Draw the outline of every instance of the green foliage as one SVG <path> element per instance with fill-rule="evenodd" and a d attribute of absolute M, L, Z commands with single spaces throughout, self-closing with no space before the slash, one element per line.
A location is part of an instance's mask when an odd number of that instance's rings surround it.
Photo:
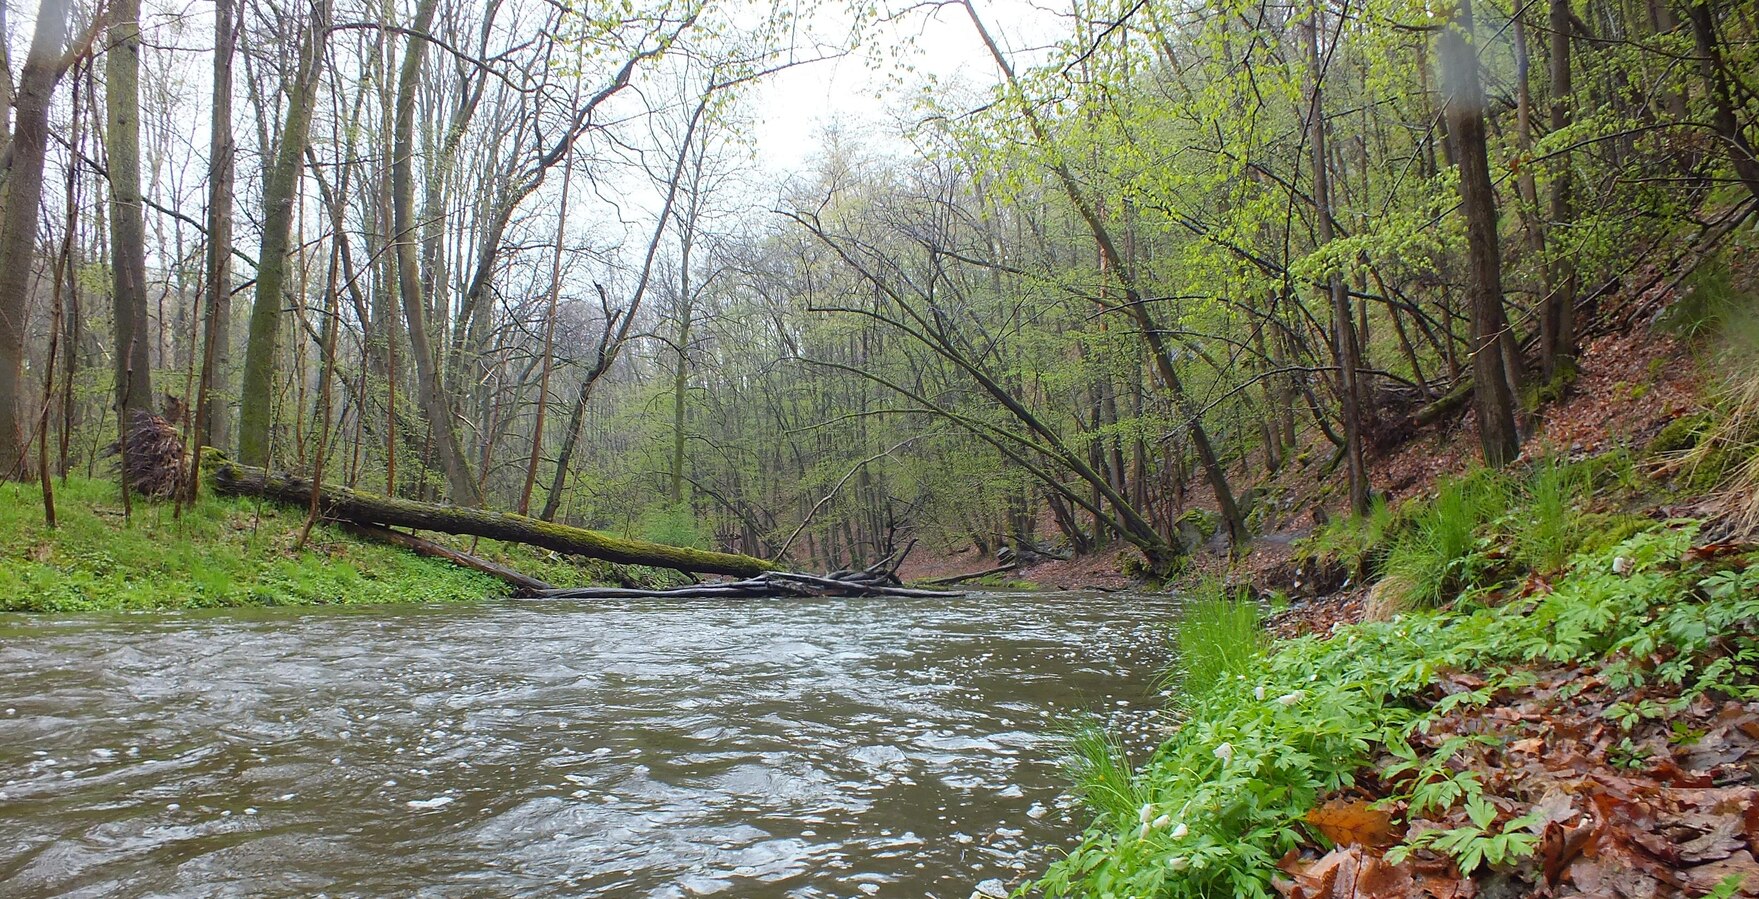
<path fill-rule="evenodd" d="M 1547 460 L 1538 464 L 1530 476 L 1518 486 L 1523 501 L 1511 509 L 1506 519 L 1510 527 L 1512 548 L 1515 559 L 1541 574 L 1559 570 L 1580 544 L 1582 533 L 1577 524 L 1580 513 L 1579 506 L 1587 493 L 1587 479 L 1580 468 L 1553 460 Z"/>
<path fill-rule="evenodd" d="M 1320 560 L 1335 560 L 1357 571 L 1377 570 L 1384 559 L 1388 544 L 1402 523 L 1400 516 L 1391 508 L 1384 495 L 1377 494 L 1372 497 L 1368 515 L 1335 519 L 1316 529 L 1302 544 L 1302 551 L 1307 557 Z"/>
<path fill-rule="evenodd" d="M 1748 701 L 1759 696 L 1759 566 L 1714 566 L 1686 554 L 1697 528 L 1686 522 L 1648 529 L 1609 549 L 1575 556 L 1553 590 L 1494 607 L 1418 612 L 1344 628 L 1330 638 L 1305 637 L 1283 643 L 1243 681 L 1223 677 L 1205 692 L 1182 695 L 1186 716 L 1125 788 L 1113 782 L 1112 792 L 1144 804 L 1136 815 L 1120 800 L 1102 806 L 1080 843 L 1035 884 L 1049 896 L 1271 897 L 1275 861 L 1304 839 L 1304 816 L 1326 793 L 1349 788 L 1366 765 L 1385 752 L 1400 759 L 1402 793 L 1393 797 L 1427 809 L 1464 807 L 1471 825 L 1416 836 L 1400 853 L 1424 846 L 1449 854 L 1464 870 L 1519 859 L 1535 850 L 1522 815 L 1500 824 L 1475 777 L 1448 765 L 1467 737 L 1446 742 L 1431 756 L 1413 751 L 1407 736 L 1460 705 L 1486 702 L 1495 683 L 1429 708 L 1421 699 L 1444 670 L 1503 672 L 1523 663 L 1584 665 L 1614 683 L 1674 685 L 1685 703 L 1702 694 Z M 1668 703 L 1646 710 L 1609 710 L 1608 714 L 1667 716 Z"/>
<path fill-rule="evenodd" d="M 640 517 L 639 532 L 642 538 L 651 542 L 681 547 L 707 550 L 712 549 L 709 538 L 695 510 L 688 503 L 651 507 Z"/>
<path fill-rule="evenodd" d="M 1693 486 L 1718 492 L 1723 513 L 1745 533 L 1759 532 L 1759 312 L 1748 309 L 1729 316 L 1723 327 L 1717 356 L 1718 368 L 1724 374 L 1714 386 L 1713 418 L 1694 447 L 1683 456 Z"/>
<path fill-rule="evenodd" d="M 1442 481 L 1435 500 L 1414 515 L 1392 543 L 1382 569 L 1383 578 L 1402 601 L 1419 606 L 1434 606 L 1456 597 L 1459 591 L 1474 583 L 1487 565 L 1478 531 L 1502 513 L 1509 504 L 1510 488 L 1506 479 L 1496 472 L 1482 469 L 1462 477 Z"/>
<path fill-rule="evenodd" d="M 254 605 L 357 604 L 456 601 L 506 594 L 505 586 L 491 577 L 384 545 L 365 542 L 320 523 L 304 551 L 293 550 L 305 514 L 273 505 L 205 495 L 178 517 L 169 503 L 135 502 L 132 521 L 124 522 L 115 485 L 106 481 L 74 477 L 57 489 L 58 529 L 45 528 L 37 485 L 0 484 L 0 610 L 46 612 L 196 608 Z"/>
<path fill-rule="evenodd" d="M 1679 299 L 1665 310 L 1659 321 L 1661 328 L 1683 337 L 1696 337 L 1720 332 L 1731 317 L 1740 317 L 1740 310 L 1752 307 L 1755 298 L 1751 292 L 1737 285 L 1727 260 L 1719 256 L 1703 265 L 1687 279 Z"/>
<path fill-rule="evenodd" d="M 1206 693 L 1224 683 L 1246 677 L 1254 670 L 1263 652 L 1264 639 L 1258 606 L 1243 594 L 1231 597 L 1220 584 L 1212 582 L 1196 589 L 1196 597 L 1182 609 L 1175 636 L 1178 660 L 1174 679 L 1186 694 L 1198 695 Z"/>
<path fill-rule="evenodd" d="M 1135 811 L 1142 804 L 1131 775 L 1131 767 L 1122 745 L 1097 722 L 1090 721 L 1082 724 L 1071 739 L 1070 777 L 1079 796 L 1097 816 L 1121 818 Z"/>

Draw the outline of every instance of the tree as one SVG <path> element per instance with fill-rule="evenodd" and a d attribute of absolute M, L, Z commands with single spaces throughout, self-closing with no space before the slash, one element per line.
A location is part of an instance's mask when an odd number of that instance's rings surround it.
<path fill-rule="evenodd" d="M 452 411 L 442 391 L 438 359 L 430 338 L 427 309 L 416 246 L 417 226 L 414 213 L 414 122 L 417 89 L 428 39 L 424 34 L 431 28 L 438 0 L 421 0 L 403 58 L 396 97 L 392 172 L 393 218 L 398 291 L 401 297 L 417 377 L 420 402 L 434 437 L 434 446 L 454 502 L 470 506 L 481 505 L 482 498 L 475 475 L 463 453 Z"/>
<path fill-rule="evenodd" d="M 263 227 L 256 282 L 245 355 L 238 433 L 239 459 L 246 464 L 266 466 L 272 457 L 275 400 L 274 379 L 286 296 L 291 235 L 307 145 L 331 21 L 331 0 L 311 0 L 309 17 L 302 30 L 298 56 L 288 84 L 287 111 L 263 187 Z"/>
<path fill-rule="evenodd" d="M 35 265 L 39 207 L 42 195 L 45 157 L 48 139 L 48 110 L 52 92 L 69 62 L 62 57 L 67 34 L 68 0 L 42 0 L 28 56 L 20 73 L 12 140 L 5 148 L 10 160 L 0 191 L 5 206 L 0 212 L 0 479 L 17 479 L 30 475 L 24 423 L 31 418 L 25 406 L 24 364 L 27 351 L 30 282 Z"/>
<path fill-rule="evenodd" d="M 195 422 L 196 445 L 227 449 L 228 431 L 216 381 L 230 359 L 231 258 L 236 146 L 232 131 L 232 63 L 237 39 L 233 0 L 216 0 L 215 42 L 209 151 L 209 184 L 205 267 L 202 351 Z"/>
<path fill-rule="evenodd" d="M 1551 249 L 1555 255 L 1546 266 L 1540 328 L 1540 350 L 1544 377 L 1555 378 L 1573 364 L 1575 348 L 1573 318 L 1578 288 L 1578 274 L 1568 252 L 1560 246 L 1564 241 L 1552 240 Z M 1571 120 L 1572 86 L 1570 52 L 1573 26 L 1569 0 L 1552 0 L 1549 4 L 1550 55 L 1549 68 L 1550 95 L 1549 123 L 1553 132 L 1560 132 L 1569 127 Z M 1549 218 L 1554 234 L 1564 234 L 1572 217 L 1572 174 L 1567 153 L 1552 178 L 1549 194 Z"/>
<path fill-rule="evenodd" d="M 1362 396 L 1359 375 L 1361 361 L 1351 300 L 1342 275 L 1334 265 L 1327 275 L 1327 286 L 1332 312 L 1333 353 L 1338 371 L 1338 391 L 1341 401 L 1348 486 L 1349 506 L 1356 515 L 1366 515 L 1369 510 L 1369 486 L 1363 445 L 1361 404 Z M 1324 248 L 1335 238 L 1323 95 L 1324 72 L 1317 37 L 1320 13 L 1317 6 L 1303 24 L 1311 84 L 1311 96 L 1308 118 L 1313 170 L 1313 193 L 1319 245 Z"/>
<path fill-rule="evenodd" d="M 125 429 L 134 412 L 152 410 L 151 365 L 152 338 L 148 318 L 140 160 L 140 0 L 109 0 L 110 19 L 106 65 L 106 137 L 110 190 L 111 280 L 115 342 L 115 386 L 119 428 Z"/>
<path fill-rule="evenodd" d="M 1509 382 L 1500 344 L 1508 325 L 1504 309 L 1495 197 L 1490 174 L 1485 123 L 1486 104 L 1478 72 L 1478 60 L 1472 44 L 1473 22 L 1470 0 L 1459 0 L 1438 33 L 1437 50 L 1446 96 L 1445 118 L 1458 155 L 1460 207 L 1466 222 L 1467 244 L 1466 261 L 1473 385 L 1481 446 L 1485 463 L 1497 467 L 1512 461 L 1519 453 L 1519 440 L 1514 417 L 1515 386 Z"/>

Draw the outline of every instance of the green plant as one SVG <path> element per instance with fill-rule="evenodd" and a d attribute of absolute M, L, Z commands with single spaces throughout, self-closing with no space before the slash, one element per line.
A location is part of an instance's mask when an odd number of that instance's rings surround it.
<path fill-rule="evenodd" d="M 1696 485 L 1716 488 L 1723 511 L 1742 533 L 1759 532 L 1759 313 L 1748 311 L 1729 318 L 1723 329 L 1723 345 L 1718 353 L 1720 368 L 1726 373 L 1716 391 L 1715 418 L 1694 447 L 1685 453 L 1682 459 Z"/>
<path fill-rule="evenodd" d="M 1301 548 L 1304 555 L 1314 560 L 1334 560 L 1359 573 L 1376 569 L 1384 557 L 1390 541 L 1398 531 L 1402 523 L 1401 516 L 1391 508 L 1383 494 L 1375 494 L 1371 500 L 1369 513 L 1335 519 L 1318 528 L 1303 541 Z"/>
<path fill-rule="evenodd" d="M 1175 636 L 1179 664 L 1173 675 L 1181 691 L 1188 695 L 1203 694 L 1230 680 L 1236 680 L 1252 673 L 1263 651 L 1265 641 L 1259 607 L 1243 594 L 1231 597 L 1220 584 L 1211 583 L 1198 588 L 1198 595 L 1182 609 Z"/>
<path fill-rule="evenodd" d="M 1560 569 L 1580 544 L 1580 532 L 1576 524 L 1579 517 L 1578 505 L 1586 491 L 1586 478 L 1578 467 L 1554 460 L 1547 460 L 1538 464 L 1521 487 L 1522 502 L 1510 510 L 1507 518 L 1515 559 L 1538 572 L 1551 573 Z"/>
<path fill-rule="evenodd" d="M 1508 481 L 1496 472 L 1481 470 L 1462 477 L 1443 481 L 1433 502 L 1419 511 L 1394 540 L 1382 568 L 1383 579 L 1390 584 L 1390 593 L 1405 604 L 1429 608 L 1448 600 L 1474 582 L 1486 563 L 1477 531 L 1507 507 L 1510 496 Z"/>
<path fill-rule="evenodd" d="M 1453 858 L 1462 872 L 1471 873 L 1483 864 L 1501 865 L 1514 860 L 1531 856 L 1537 848 L 1539 837 L 1529 829 L 1542 819 L 1542 814 L 1534 812 L 1509 820 L 1499 828 L 1494 825 L 1499 812 L 1493 803 L 1480 795 L 1467 800 L 1465 807 L 1470 824 L 1456 828 L 1426 831 L 1388 852 L 1387 859 L 1395 864 L 1401 862 L 1417 849 L 1432 848 Z"/>
<path fill-rule="evenodd" d="M 1127 756 L 1121 744 L 1108 733 L 1099 721 L 1086 721 L 1081 724 L 1070 741 L 1069 774 L 1077 793 L 1095 814 L 1102 817 L 1120 817 L 1135 813 L 1141 802 Z"/>

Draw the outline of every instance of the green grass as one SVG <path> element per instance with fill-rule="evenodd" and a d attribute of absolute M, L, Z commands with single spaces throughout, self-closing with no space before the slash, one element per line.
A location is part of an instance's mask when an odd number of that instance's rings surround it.
<path fill-rule="evenodd" d="M 1509 513 L 1513 553 L 1517 561 L 1542 574 L 1549 574 L 1560 570 L 1581 544 L 1580 508 L 1589 486 L 1584 471 L 1579 467 L 1548 459 L 1538 464 L 1532 474 L 1519 488 L 1521 503 Z"/>
<path fill-rule="evenodd" d="M 1380 572 L 1390 592 L 1404 604 L 1431 607 L 1452 599 L 1464 585 L 1474 580 L 1486 560 L 1480 550 L 1479 530 L 1506 511 L 1512 498 L 1509 482 L 1501 475 L 1484 469 L 1442 483 L 1434 500 L 1411 516 L 1408 526 L 1393 538 Z"/>
<path fill-rule="evenodd" d="M 1094 763 L 1105 758 L 1106 743 L 1090 735 L 1081 751 L 1091 771 L 1083 787 L 1095 816 L 1080 843 L 1032 886 L 1049 896 L 1272 897 L 1276 860 L 1310 840 L 1302 819 L 1325 795 L 1350 789 L 1375 760 L 1390 754 L 1414 770 L 1437 773 L 1400 782 L 1409 791 L 1388 798 L 1421 807 L 1485 806 L 1484 785 L 1412 747 L 1410 736 L 1460 705 L 1484 704 L 1504 684 L 1516 684 L 1527 666 L 1580 665 L 1617 688 L 1661 687 L 1656 699 L 1629 706 L 1617 702 L 1603 713 L 1614 727 L 1627 727 L 1646 719 L 1662 721 L 1703 699 L 1759 700 L 1759 632 L 1759 565 L 1724 567 L 1698 560 L 1686 552 L 1696 537 L 1695 523 L 1674 522 L 1650 528 L 1611 547 L 1574 556 L 1552 588 L 1492 606 L 1465 604 L 1341 628 L 1330 638 L 1307 637 L 1280 643 L 1245 679 L 1221 678 L 1205 691 L 1180 693 L 1181 721 L 1143 766 L 1127 775 Z M 1506 828 L 1449 844 L 1446 850 L 1468 869 L 1493 856 L 1509 859 L 1531 854 L 1534 842 Z M 1448 669 L 1480 672 L 1490 681 L 1484 689 L 1450 696 L 1432 706 L 1435 675 Z"/>
<path fill-rule="evenodd" d="M 170 609 L 262 605 L 360 604 L 459 601 L 506 594 L 506 587 L 491 577 L 391 547 L 360 541 L 335 529 L 318 525 L 304 551 L 293 550 L 304 514 L 276 505 L 206 495 L 176 518 L 171 504 L 135 501 L 132 519 L 125 522 L 117 489 L 113 482 L 74 477 L 56 490 L 59 528 L 45 528 L 39 488 L 34 484 L 0 484 L 0 610 L 43 612 Z"/>
<path fill-rule="evenodd" d="M 1265 640 L 1259 607 L 1245 596 L 1230 596 L 1221 584 L 1212 583 L 1198 587 L 1194 598 L 1182 608 L 1175 636 L 1178 662 L 1169 679 L 1185 694 L 1204 694 L 1223 684 L 1246 677 L 1256 668 L 1264 651 Z"/>

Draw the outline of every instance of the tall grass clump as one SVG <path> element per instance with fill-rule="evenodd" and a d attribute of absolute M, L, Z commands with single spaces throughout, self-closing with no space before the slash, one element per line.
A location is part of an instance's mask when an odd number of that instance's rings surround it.
<path fill-rule="evenodd" d="M 1097 817 L 1121 818 L 1135 814 L 1141 803 L 1127 755 L 1121 743 L 1107 731 L 1101 721 L 1089 720 L 1079 725 L 1070 741 L 1069 775 L 1076 792 Z"/>
<path fill-rule="evenodd" d="M 1581 544 L 1579 505 L 1588 487 L 1586 474 L 1581 467 L 1552 459 L 1537 464 L 1520 489 L 1518 507 L 1510 509 L 1509 526 L 1514 558 L 1536 572 L 1550 573 L 1559 571 Z"/>
<path fill-rule="evenodd" d="M 1243 594 L 1231 595 L 1218 583 L 1198 588 L 1196 596 L 1183 610 L 1175 635 L 1178 662 L 1169 679 L 1188 697 L 1200 696 L 1213 690 L 1217 685 L 1251 675 L 1265 650 L 1265 634 L 1258 605 Z"/>
<path fill-rule="evenodd" d="M 1759 531 L 1759 313 L 1748 312 L 1729 319 L 1723 327 L 1723 346 L 1718 354 L 1718 368 L 1725 373 L 1714 394 L 1716 418 L 1700 441 L 1684 456 L 1684 464 L 1691 470 L 1696 481 L 1715 484 L 1715 493 L 1719 509 L 1738 535 L 1749 536 Z"/>
<path fill-rule="evenodd" d="M 1484 560 L 1480 551 L 1479 530 L 1506 510 L 1512 497 L 1509 482 L 1494 471 L 1482 470 L 1454 479 L 1444 480 L 1434 501 L 1417 511 L 1392 543 L 1382 570 L 1382 594 L 1398 604 L 1430 608 L 1442 604 L 1475 578 Z"/>

